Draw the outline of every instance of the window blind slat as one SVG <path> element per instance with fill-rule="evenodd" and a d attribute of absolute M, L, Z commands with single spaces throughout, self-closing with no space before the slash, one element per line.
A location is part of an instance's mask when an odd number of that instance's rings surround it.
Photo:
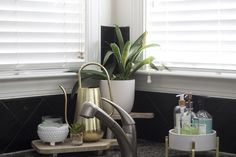
<path fill-rule="evenodd" d="M 83 23 L 76 24 L 72 23 L 66 23 L 68 24 L 61 23 L 39 22 L 23 22 L 5 21 L 1 21 L 0 19 L 0 31 L 3 32 L 17 32 L 15 31 L 22 32 L 42 32 L 53 33 L 57 32 L 62 33 L 84 33 L 84 31 L 82 31 L 86 28 L 83 25 L 85 24 Z"/>
<path fill-rule="evenodd" d="M 83 18 L 83 14 L 75 14 L 62 12 L 60 13 L 39 12 L 31 12 L 13 11 L 4 11 L 0 10 L 0 19 L 5 21 L 9 21 L 28 22 L 40 22 L 59 23 L 79 23 L 78 20 Z"/>
<path fill-rule="evenodd" d="M 41 33 L 35 32 L 23 32 L 19 33 L 13 32 L 0 32 L 0 45 L 1 43 L 18 42 L 37 43 L 47 42 L 48 43 L 52 43 L 56 42 L 61 43 L 76 43 L 74 42 L 80 43 L 85 42 L 83 37 L 84 35 L 85 34 L 65 33 L 45 33 L 39 32 Z"/>

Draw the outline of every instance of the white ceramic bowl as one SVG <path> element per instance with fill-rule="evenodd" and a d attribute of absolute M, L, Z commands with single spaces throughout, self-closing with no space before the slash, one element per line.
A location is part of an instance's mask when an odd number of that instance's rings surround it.
<path fill-rule="evenodd" d="M 56 142 L 65 142 L 63 141 L 67 138 L 69 131 L 69 129 L 67 124 L 63 124 L 60 126 L 46 126 L 42 124 L 40 124 L 39 123 L 37 132 L 40 139 L 44 142 L 49 142 L 51 146 L 52 145 L 55 145 Z"/>

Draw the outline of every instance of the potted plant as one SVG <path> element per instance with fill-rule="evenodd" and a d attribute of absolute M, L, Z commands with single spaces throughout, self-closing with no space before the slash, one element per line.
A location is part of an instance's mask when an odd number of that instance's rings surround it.
<path fill-rule="evenodd" d="M 151 56 L 143 59 L 142 54 L 145 49 L 151 47 L 160 46 L 157 44 L 146 44 L 146 38 L 147 32 L 145 32 L 133 43 L 129 41 L 124 42 L 123 36 L 119 27 L 116 24 L 115 29 L 116 35 L 118 40 L 118 44 L 116 43 L 111 43 L 110 46 L 111 50 L 106 53 L 103 62 L 103 64 L 107 69 L 113 81 L 111 81 L 111 86 L 113 95 L 114 102 L 115 102 L 128 112 L 131 112 L 133 105 L 134 101 L 135 89 L 135 85 L 134 74 L 145 65 L 149 64 L 151 68 L 158 70 L 158 68 L 152 63 L 155 58 Z M 105 81 L 101 81 L 100 85 L 101 91 L 103 97 L 109 98 L 109 92 Z M 111 106 L 107 104 L 104 105 L 106 111 L 110 114 Z M 114 61 L 112 64 L 107 64 L 107 62 L 112 56 L 114 59 Z"/>
<path fill-rule="evenodd" d="M 107 51 L 105 55 L 102 63 L 105 67 L 109 73 L 111 80 L 111 89 L 113 96 L 113 101 L 119 105 L 128 112 L 130 112 L 132 108 L 134 100 L 135 86 L 134 74 L 145 65 L 149 65 L 152 69 L 159 70 L 153 63 L 155 57 L 151 56 L 146 58 L 142 58 L 143 51 L 148 48 L 160 46 L 157 44 L 146 44 L 146 40 L 147 32 L 145 32 L 139 36 L 137 40 L 133 43 L 129 41 L 124 42 L 124 40 L 119 26 L 115 25 L 115 30 L 118 41 L 118 43 L 110 43 L 111 50 Z M 82 78 L 89 78 L 100 79 L 101 81 L 100 85 L 101 89 L 101 93 L 103 97 L 109 98 L 109 94 L 107 85 L 106 81 L 101 80 L 106 80 L 106 76 L 103 71 L 91 70 L 82 70 Z M 105 105 L 105 110 L 108 112 L 110 105 Z M 109 65 L 107 61 L 111 59 L 115 60 Z M 78 89 L 76 87 L 74 90 Z"/>
<path fill-rule="evenodd" d="M 79 145 L 83 144 L 83 133 L 85 129 L 84 125 L 78 122 L 71 124 L 70 129 L 70 135 L 71 141 L 73 145 Z"/>

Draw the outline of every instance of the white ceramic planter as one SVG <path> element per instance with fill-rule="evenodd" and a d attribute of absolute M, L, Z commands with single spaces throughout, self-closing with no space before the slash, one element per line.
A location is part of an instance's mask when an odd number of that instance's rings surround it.
<path fill-rule="evenodd" d="M 50 145 L 54 146 L 56 142 L 65 142 L 63 141 L 67 138 L 69 131 L 68 124 L 64 124 L 60 126 L 44 126 L 43 124 L 39 124 L 38 127 L 37 132 L 40 139 L 44 142 L 49 142 L 50 144 Z"/>
<path fill-rule="evenodd" d="M 173 129 L 169 131 L 169 148 L 177 150 L 186 151 L 191 151 L 192 147 L 192 142 L 195 142 L 195 150 L 198 151 L 207 151 L 216 149 L 216 131 L 212 130 L 214 131 L 210 134 L 202 135 L 186 135 L 178 134 L 174 132 L 174 129 Z"/>
<path fill-rule="evenodd" d="M 132 80 L 111 80 L 111 90 L 113 98 L 113 102 L 122 107 L 126 112 L 130 113 L 133 107 L 135 94 L 135 81 L 134 79 Z M 110 99 L 109 92 L 109 90 L 107 80 L 101 80 L 100 83 L 101 93 L 102 97 L 109 99 Z M 103 102 L 103 108 L 108 114 L 112 112 L 112 108 L 111 105 L 107 104 L 108 103 Z M 114 114 L 118 114 L 115 110 Z"/>

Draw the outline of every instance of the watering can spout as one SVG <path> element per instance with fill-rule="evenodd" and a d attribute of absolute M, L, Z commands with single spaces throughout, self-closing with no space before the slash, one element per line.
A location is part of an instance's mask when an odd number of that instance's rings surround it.
<path fill-rule="evenodd" d="M 67 101 L 68 103 L 67 98 L 67 94 L 65 88 L 61 85 L 59 85 L 59 86 L 63 92 L 64 96 L 64 108 L 65 106 L 64 113 L 65 111 L 64 115 L 65 121 L 68 125 L 70 129 L 70 126 L 68 122 L 67 115 Z"/>

